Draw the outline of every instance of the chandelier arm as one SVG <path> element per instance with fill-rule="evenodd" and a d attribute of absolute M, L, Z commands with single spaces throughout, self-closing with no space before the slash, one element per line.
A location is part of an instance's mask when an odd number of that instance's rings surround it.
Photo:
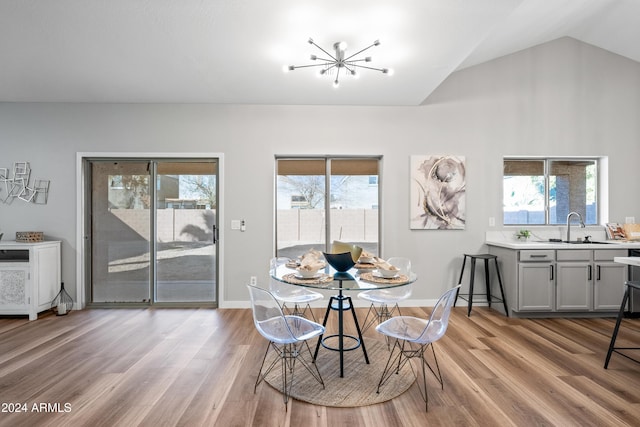
<path fill-rule="evenodd" d="M 327 65 L 324 63 L 320 64 L 312 64 L 296 66 L 294 64 L 294 69 L 301 68 L 318 67 Z M 331 67 L 329 68 L 335 67 L 335 65 L 334 65 Z"/>
<path fill-rule="evenodd" d="M 376 44 L 374 43 L 367 47 L 366 47 L 355 53 L 346 58 L 345 57 L 345 62 L 346 61 L 369 49 L 374 46 L 376 46 Z"/>
<path fill-rule="evenodd" d="M 313 41 L 311 41 L 312 46 L 313 45 L 320 50 L 326 54 L 334 60 L 332 61 L 338 61 L 332 54 L 328 52 L 318 45 Z"/>
<path fill-rule="evenodd" d="M 353 74 L 355 72 L 355 68 L 359 67 L 357 66 L 359 65 L 351 64 L 346 64 L 347 63 L 343 64 L 343 66 L 346 70 Z M 353 68 L 350 68 L 351 67 Z"/>
<path fill-rule="evenodd" d="M 377 68 L 360 65 L 352 65 L 355 67 L 359 68 L 363 68 L 378 71 L 383 72 L 386 70 L 383 68 Z"/>
<path fill-rule="evenodd" d="M 333 63 L 338 62 L 334 59 L 331 59 L 319 57 L 315 57 L 317 58 L 314 60 L 329 62 L 329 63 Z"/>

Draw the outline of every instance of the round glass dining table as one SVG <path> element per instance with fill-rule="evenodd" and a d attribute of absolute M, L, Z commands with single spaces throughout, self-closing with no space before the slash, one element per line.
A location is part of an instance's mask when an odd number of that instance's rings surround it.
<path fill-rule="evenodd" d="M 319 336 L 314 355 L 314 360 L 316 359 L 321 346 L 329 350 L 340 352 L 340 377 L 344 377 L 344 352 L 362 348 L 365 361 L 368 365 L 369 361 L 359 323 L 354 309 L 351 296 L 343 294 L 347 291 L 362 291 L 407 286 L 414 282 L 417 278 L 416 273 L 400 274 L 392 278 L 385 278 L 378 274 L 374 267 L 357 265 L 346 272 L 338 272 L 329 266 L 319 270 L 317 274 L 310 278 L 303 278 L 297 271 L 294 266 L 281 265 L 269 273 L 276 280 L 296 286 L 301 286 L 311 288 L 337 291 L 336 295 L 330 297 L 322 324 L 326 327 L 328 318 L 331 312 L 336 311 L 338 315 L 338 331 L 334 334 Z M 344 311 L 351 311 L 358 336 L 344 334 Z M 330 342 L 336 338 L 338 342 L 337 347 Z M 345 346 L 345 340 L 350 341 L 350 346 Z"/>

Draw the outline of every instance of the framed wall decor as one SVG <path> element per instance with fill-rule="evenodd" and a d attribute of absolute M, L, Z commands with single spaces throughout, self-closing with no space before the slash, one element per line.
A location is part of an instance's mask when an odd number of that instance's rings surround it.
<path fill-rule="evenodd" d="M 410 229 L 464 229 L 466 221 L 466 169 L 464 156 L 444 155 L 412 155 L 410 161 L 411 180 L 410 197 Z"/>

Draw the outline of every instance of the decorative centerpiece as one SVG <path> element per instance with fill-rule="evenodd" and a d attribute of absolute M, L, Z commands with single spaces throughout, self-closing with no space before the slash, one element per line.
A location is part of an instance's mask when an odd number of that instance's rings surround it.
<path fill-rule="evenodd" d="M 531 237 L 531 233 L 530 231 L 525 229 L 520 229 L 516 234 L 516 238 L 519 240 L 527 240 Z"/>
<path fill-rule="evenodd" d="M 342 253 L 323 253 L 326 260 L 329 265 L 339 272 L 345 272 L 352 268 L 355 264 L 352 257 L 350 252 L 346 252 Z"/>
<path fill-rule="evenodd" d="M 323 253 L 326 260 L 337 272 L 345 272 L 354 267 L 362 252 L 362 248 L 356 245 L 353 245 L 337 241 L 334 241 L 331 253 Z"/>

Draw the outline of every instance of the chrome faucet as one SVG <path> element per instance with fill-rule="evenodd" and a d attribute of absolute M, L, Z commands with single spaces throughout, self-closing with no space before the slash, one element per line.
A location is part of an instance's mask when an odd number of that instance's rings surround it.
<path fill-rule="evenodd" d="M 582 217 L 579 213 L 572 211 L 574 212 L 570 212 L 567 216 L 567 232 L 566 241 L 568 242 L 572 241 L 570 239 L 570 220 L 573 215 L 577 216 L 579 220 L 581 228 L 585 227 Z"/>

